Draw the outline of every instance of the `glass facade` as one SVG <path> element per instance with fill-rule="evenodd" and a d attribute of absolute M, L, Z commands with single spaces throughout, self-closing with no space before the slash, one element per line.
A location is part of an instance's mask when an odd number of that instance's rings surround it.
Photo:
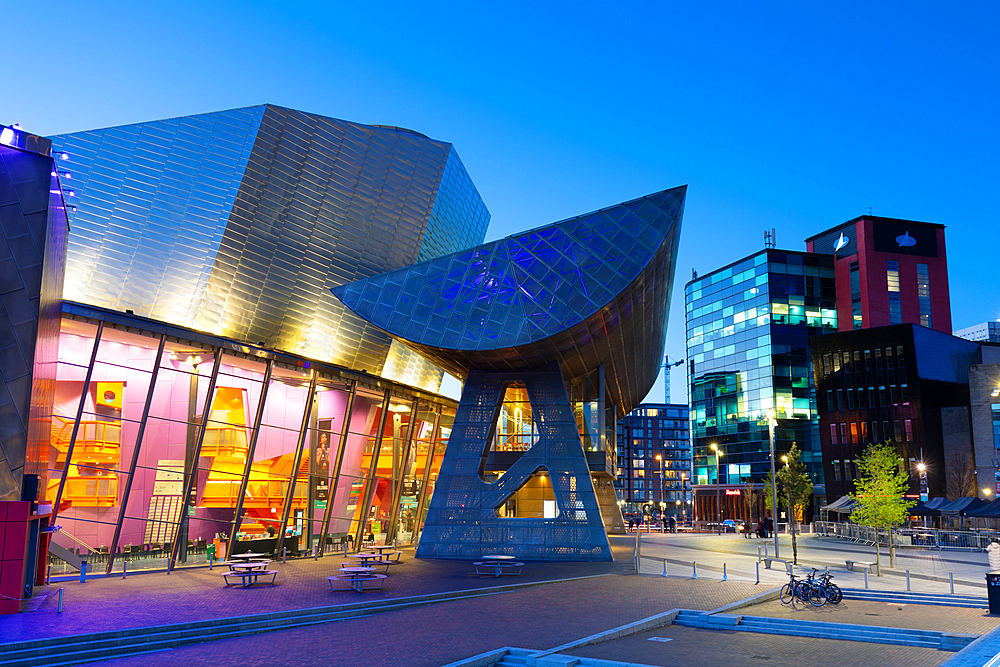
<path fill-rule="evenodd" d="M 864 327 L 864 322 L 862 306 L 860 277 L 859 262 L 856 261 L 849 264 L 851 298 L 852 324 L 852 329 L 860 329 Z"/>
<path fill-rule="evenodd" d="M 693 456 L 693 481 L 695 485 L 733 485 L 762 481 L 770 469 L 768 411 L 773 409 L 777 422 L 774 433 L 777 455 L 797 443 L 815 484 L 822 485 L 823 480 L 809 336 L 837 331 L 833 256 L 773 250 L 769 249 L 688 283 L 685 288 L 686 334 L 690 379 Z M 721 462 L 711 448 L 714 443 L 723 454 Z"/>
<path fill-rule="evenodd" d="M 919 303 L 920 321 L 921 326 L 932 328 L 930 282 L 928 265 L 923 263 L 917 263 L 918 299 Z"/>
<path fill-rule="evenodd" d="M 887 284 L 889 304 L 889 325 L 902 323 L 899 266 L 899 262 L 895 260 L 887 260 Z"/>
<path fill-rule="evenodd" d="M 43 467 L 41 503 L 60 507 L 54 553 L 92 553 L 101 568 L 163 567 L 168 556 L 180 564 L 205 562 L 211 545 L 218 559 L 243 541 L 275 540 L 269 547 L 295 553 L 334 548 L 346 540 L 356 544 L 369 536 L 384 542 L 414 543 L 447 446 L 456 406 L 452 401 L 405 386 L 300 357 L 258 349 L 189 330 L 175 329 L 91 307 L 69 304 L 61 326 L 50 441 Z"/>

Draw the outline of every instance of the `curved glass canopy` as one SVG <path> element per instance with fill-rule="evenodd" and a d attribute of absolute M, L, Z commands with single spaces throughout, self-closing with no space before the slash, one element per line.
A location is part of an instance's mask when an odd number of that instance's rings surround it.
<path fill-rule="evenodd" d="M 666 332 L 669 303 L 686 186 L 681 186 L 421 263 L 340 286 L 331 290 L 347 307 L 460 378 L 471 369 L 504 371 L 539 367 L 557 360 L 567 378 L 582 377 L 604 364 L 609 396 L 624 414 L 645 396 L 657 376 Z"/>

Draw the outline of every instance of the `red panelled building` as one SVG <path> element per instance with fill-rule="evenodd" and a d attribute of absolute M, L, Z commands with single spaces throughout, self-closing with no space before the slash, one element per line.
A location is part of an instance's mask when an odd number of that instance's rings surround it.
<path fill-rule="evenodd" d="M 807 251 L 835 255 L 835 267 L 839 331 L 874 328 L 894 324 L 913 323 L 951 334 L 950 303 L 944 233 L 945 225 L 873 216 L 862 216 L 806 239 Z"/>

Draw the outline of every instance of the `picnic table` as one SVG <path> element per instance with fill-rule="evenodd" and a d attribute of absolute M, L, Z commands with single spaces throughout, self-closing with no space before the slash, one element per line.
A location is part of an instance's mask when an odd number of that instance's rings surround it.
<path fill-rule="evenodd" d="M 232 560 L 257 560 L 269 554 L 250 552 L 243 552 L 245 553 L 234 554 L 230 554 L 229 559 Z"/>
<path fill-rule="evenodd" d="M 394 562 L 399 562 L 402 552 L 395 549 L 394 545 L 377 545 L 371 548 L 376 551 L 384 558 L 388 559 L 395 556 Z"/>
<path fill-rule="evenodd" d="M 523 562 L 516 562 L 513 556 L 498 554 L 483 554 L 480 561 L 474 562 L 474 566 L 478 575 L 491 575 L 497 577 L 504 575 L 517 576 L 520 574 L 524 564 Z"/>
<path fill-rule="evenodd" d="M 226 571 L 222 572 L 226 586 L 233 585 L 238 578 L 242 588 L 244 588 L 259 583 L 265 583 L 274 584 L 278 570 L 268 570 L 269 561 L 249 561 L 247 562 L 230 562 L 230 571 Z M 271 581 L 260 581 L 259 578 L 271 575 Z"/>
<path fill-rule="evenodd" d="M 376 574 L 373 567 L 363 566 L 340 567 L 338 571 L 344 574 L 329 576 L 327 579 L 332 590 L 354 590 L 362 594 L 367 583 L 369 588 L 381 588 L 387 576 L 386 574 Z M 349 588 L 334 588 L 334 582 L 346 582 Z"/>

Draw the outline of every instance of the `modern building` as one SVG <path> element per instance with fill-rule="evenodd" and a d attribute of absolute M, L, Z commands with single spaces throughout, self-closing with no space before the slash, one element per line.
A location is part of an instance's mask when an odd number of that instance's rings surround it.
<path fill-rule="evenodd" d="M 947 333 L 951 332 L 950 299 L 944 237 L 945 225 L 873 216 L 862 216 L 806 239 L 807 251 L 835 256 L 837 304 L 839 314 L 838 331 L 872 328 L 909 322 Z"/>
<path fill-rule="evenodd" d="M 910 323 L 814 337 L 812 343 L 827 492 L 831 501 L 854 491 L 858 474 L 856 462 L 870 443 L 893 442 L 910 468 L 912 494 L 920 493 L 918 463 L 926 464 L 929 496 L 962 496 L 976 493 L 972 483 L 979 458 L 971 455 L 969 366 L 983 362 L 982 345 Z M 994 486 L 991 474 L 987 487 Z"/>
<path fill-rule="evenodd" d="M 694 511 L 697 521 L 748 517 L 747 489 L 761 490 L 771 467 L 770 451 L 769 410 L 775 418 L 774 445 L 778 457 L 796 442 L 807 470 L 813 477 L 817 503 L 825 496 L 809 340 L 810 336 L 836 331 L 838 322 L 835 280 L 835 259 L 832 255 L 767 249 L 689 282 L 685 288 L 685 303 L 692 434 Z M 753 510 L 754 519 L 760 516 L 759 508 Z"/>
<path fill-rule="evenodd" d="M 613 498 L 614 420 L 643 396 L 655 378 L 662 347 L 684 189 L 670 191 L 525 234 L 492 259 L 491 270 L 509 260 L 488 318 L 476 321 L 484 302 L 464 299 L 482 286 L 474 282 L 489 214 L 452 146 L 400 128 L 362 125 L 268 105 L 52 137 L 51 142 L 11 128 L 0 128 L 6 179 L 0 178 L 0 225 L 19 279 L 6 311 L 21 364 L 6 350 L 1 358 L 7 411 L 0 469 L 0 496 L 31 499 L 61 529 L 53 535 L 50 550 L 70 566 L 89 553 L 92 569 L 194 561 L 249 543 L 291 552 L 372 538 L 418 542 L 436 485 L 452 478 L 439 476 L 446 447 L 465 422 L 455 422 L 458 403 L 437 393 L 445 368 L 468 380 L 477 365 L 455 360 L 466 339 L 452 343 L 453 318 L 437 340 L 401 341 L 394 327 L 409 297 L 360 318 L 329 291 L 402 270 L 465 265 L 464 279 L 435 285 L 433 313 L 458 312 L 481 351 L 511 368 L 511 353 L 529 359 L 548 386 L 561 386 L 578 407 L 557 438 L 589 450 L 575 478 L 595 501 L 555 498 L 562 518 L 611 529 L 615 516 L 597 510 L 597 496 Z M 491 414 L 490 428 L 524 442 L 525 411 Z M 547 395 L 536 399 L 526 377 L 522 393 L 539 414 L 538 442 L 547 441 Z M 484 342 L 498 321 L 502 326 L 489 353 Z M 499 449 L 486 474 L 502 473 Z M 503 291 L 511 283 L 534 304 Z M 591 472 L 603 478 L 602 490 L 594 489 Z"/>
<path fill-rule="evenodd" d="M 611 560 L 606 533 L 624 529 L 614 490 L 615 422 L 639 403 L 653 385 L 660 369 L 686 187 L 679 187 L 333 289 L 349 308 L 466 382 L 417 552 L 418 557 L 475 558 L 486 550 L 549 560 Z"/>
<path fill-rule="evenodd" d="M 628 511 L 635 512 L 650 504 L 680 518 L 686 518 L 690 506 L 691 464 L 691 452 L 689 422 L 689 407 L 684 404 L 663 404 L 643 403 L 619 420 L 617 425 L 618 463 L 618 475 L 615 485 L 618 496 Z"/>
<path fill-rule="evenodd" d="M 954 331 L 952 335 L 965 339 L 980 342 L 985 342 L 1000 343 L 1000 321 L 988 321 L 974 326 L 961 329 Z"/>

